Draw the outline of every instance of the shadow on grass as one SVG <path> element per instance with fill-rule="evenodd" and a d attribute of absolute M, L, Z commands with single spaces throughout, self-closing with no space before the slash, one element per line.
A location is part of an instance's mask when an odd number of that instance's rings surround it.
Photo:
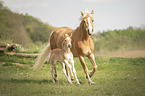
<path fill-rule="evenodd" d="M 48 83 L 52 84 L 52 80 L 39 80 L 25 79 L 11 79 L 7 80 L 1 80 L 1 82 L 14 83 L 29 83 L 42 84 L 46 84 L 44 83 L 48 84 Z"/>

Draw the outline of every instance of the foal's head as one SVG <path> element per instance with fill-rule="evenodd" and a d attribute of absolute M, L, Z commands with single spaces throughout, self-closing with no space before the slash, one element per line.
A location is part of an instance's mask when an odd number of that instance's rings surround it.
<path fill-rule="evenodd" d="M 84 21 L 84 27 L 85 25 L 86 33 L 87 31 L 90 36 L 93 32 L 94 30 L 93 24 L 94 25 L 93 21 L 94 22 L 93 16 L 93 12 L 94 14 L 93 9 L 91 13 L 88 13 L 87 10 L 84 14 L 81 10 L 81 16 L 82 14 L 81 19 L 83 23 Z"/>
<path fill-rule="evenodd" d="M 65 43 L 69 49 L 70 47 L 71 49 L 72 44 L 71 43 L 71 38 L 72 34 L 69 36 L 68 34 L 64 34 Z"/>

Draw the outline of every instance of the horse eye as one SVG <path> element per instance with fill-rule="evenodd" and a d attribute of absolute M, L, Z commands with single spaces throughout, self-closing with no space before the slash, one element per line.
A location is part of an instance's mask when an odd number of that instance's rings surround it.
<path fill-rule="evenodd" d="M 66 40 L 65 41 L 66 43 Z"/>
<path fill-rule="evenodd" d="M 94 20 L 91 21 L 94 22 Z"/>
<path fill-rule="evenodd" d="M 83 22 L 85 23 L 85 19 Z"/>

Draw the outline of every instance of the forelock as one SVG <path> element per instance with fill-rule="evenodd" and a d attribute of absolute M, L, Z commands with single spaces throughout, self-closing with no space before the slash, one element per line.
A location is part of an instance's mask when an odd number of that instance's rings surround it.
<path fill-rule="evenodd" d="M 93 18 L 93 15 L 89 13 L 87 14 L 85 14 L 79 18 L 81 19 L 79 20 L 83 20 L 83 19 L 88 17 Z"/>

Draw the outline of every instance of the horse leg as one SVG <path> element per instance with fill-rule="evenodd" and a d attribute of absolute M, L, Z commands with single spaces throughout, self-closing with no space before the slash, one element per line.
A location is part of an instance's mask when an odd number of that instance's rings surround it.
<path fill-rule="evenodd" d="M 65 65 L 66 72 L 68 77 L 70 78 L 69 70 L 68 66 Z"/>
<path fill-rule="evenodd" d="M 56 83 L 58 80 L 58 75 L 56 67 L 56 63 L 54 68 L 55 72 L 55 75 L 54 73 L 55 78 L 54 79 Z"/>
<path fill-rule="evenodd" d="M 54 64 L 55 63 L 51 62 L 51 70 L 52 78 L 52 82 L 55 83 L 55 81 L 53 75 Z"/>
<path fill-rule="evenodd" d="M 66 76 L 68 81 L 69 81 L 70 84 L 72 84 L 71 80 L 67 75 L 65 68 L 65 65 L 62 61 L 62 70 L 65 75 Z"/>
<path fill-rule="evenodd" d="M 90 78 L 88 71 L 88 69 L 85 63 L 84 58 L 83 56 L 79 56 L 80 61 L 86 75 L 89 83 L 91 84 L 95 84 Z"/>
<path fill-rule="evenodd" d="M 96 66 L 94 54 L 89 55 L 88 57 L 91 62 L 93 66 L 93 71 L 90 72 L 89 76 L 92 77 L 94 73 L 95 73 L 97 69 L 97 64 Z"/>
<path fill-rule="evenodd" d="M 74 65 L 74 60 L 70 60 L 72 61 L 70 62 L 72 66 L 74 75 L 75 75 L 76 80 L 78 85 L 80 85 L 79 81 L 77 77 L 76 72 Z"/>
<path fill-rule="evenodd" d="M 73 78 L 74 76 L 72 71 L 72 67 L 67 60 L 64 60 L 65 63 L 68 68 L 70 69 L 72 79 L 71 77 L 71 81 L 72 80 L 75 78 Z M 70 76 L 68 76 L 69 77 L 70 79 Z"/>

